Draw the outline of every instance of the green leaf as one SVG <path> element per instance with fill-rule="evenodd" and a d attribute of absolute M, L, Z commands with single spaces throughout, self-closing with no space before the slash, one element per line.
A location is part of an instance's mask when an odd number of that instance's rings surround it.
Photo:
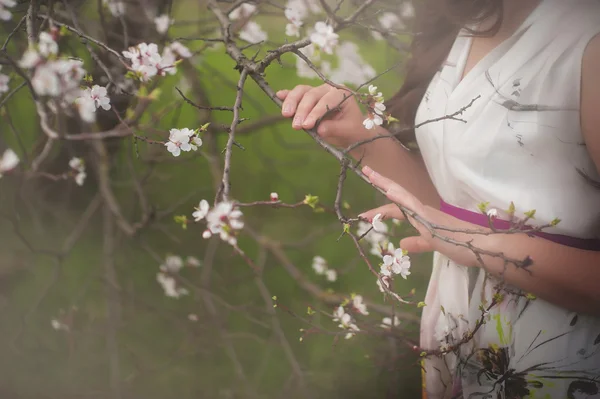
<path fill-rule="evenodd" d="M 483 213 L 486 213 L 488 207 L 490 203 L 488 202 L 482 202 L 477 205 L 478 209 Z"/>
<path fill-rule="evenodd" d="M 315 209 L 317 204 L 318 204 L 319 198 L 318 196 L 314 196 L 310 194 L 307 194 L 303 202 L 308 205 L 314 209 Z"/>
<path fill-rule="evenodd" d="M 417 306 L 418 308 L 422 308 L 426 306 L 426 303 L 422 301 L 418 303 Z"/>

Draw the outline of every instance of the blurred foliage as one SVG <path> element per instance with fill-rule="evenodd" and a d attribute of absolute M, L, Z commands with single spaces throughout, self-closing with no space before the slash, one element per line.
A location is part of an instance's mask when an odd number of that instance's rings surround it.
<path fill-rule="evenodd" d="M 64 260 L 45 254 L 43 250 L 58 250 L 76 226 L 84 210 L 93 200 L 97 187 L 92 175 L 81 189 L 71 182 L 21 181 L 13 175 L 0 179 L 0 316 L 0 398 L 108 398 L 110 355 L 107 350 L 107 304 L 103 266 L 102 212 L 98 211 Z M 184 231 L 169 216 L 144 230 L 139 237 L 128 239 L 115 229 L 120 315 L 118 330 L 119 373 L 123 398 L 247 398 L 245 384 L 240 384 L 224 340 L 232 342 L 245 373 L 248 385 L 264 398 L 305 397 L 290 381 L 291 367 L 270 322 L 250 268 L 223 243 L 218 249 L 210 277 L 210 290 L 218 298 L 219 320 L 214 320 L 204 308 L 201 288 L 190 288 L 191 295 L 178 299 L 166 298 L 156 281 L 159 259 L 170 253 L 205 258 L 210 242 L 201 238 L 202 225 L 191 225 Z M 331 335 L 310 334 L 300 343 L 300 329 L 309 327 L 283 309 L 305 316 L 307 305 L 330 313 L 333 309 L 307 294 L 272 256 L 266 255 L 263 281 L 281 305 L 275 310 L 314 398 L 417 398 L 420 394 L 420 372 L 416 357 L 405 349 L 402 343 L 361 335 L 337 343 Z M 234 148 L 232 197 L 243 202 L 268 199 L 269 193 L 276 190 L 283 202 L 299 202 L 308 193 L 319 196 L 324 203 L 333 204 L 340 166 L 304 133 L 291 130 L 289 120 L 236 137 L 245 150 Z M 357 292 L 379 303 L 383 300 L 371 275 L 348 237 L 339 238 L 342 228 L 333 215 L 313 212 L 309 207 L 292 209 L 244 208 L 246 224 L 257 233 L 285 243 L 298 242 L 321 230 L 325 232 L 300 247 L 286 250 L 291 261 L 313 282 L 339 293 Z M 205 159 L 198 153 L 174 159 L 162 148 L 139 142 L 134 167 L 138 173 L 150 176 L 143 185 L 156 212 L 170 210 L 172 215 L 190 214 L 201 198 L 214 198 L 214 184 Z M 233 105 L 237 73 L 232 62 L 218 46 L 196 57 L 197 75 L 212 105 Z M 37 145 L 40 136 L 30 95 L 23 89 L 8 103 L 0 125 L 1 140 L 15 149 Z M 134 142 L 128 138 L 118 144 L 111 170 L 116 192 L 129 219 L 140 213 L 137 198 L 129 179 L 128 154 L 135 153 Z M 251 122 L 278 113 L 278 109 L 253 82 L 248 82 L 242 116 Z M 350 175 L 345 188 L 345 199 L 351 206 L 350 217 L 382 202 L 368 185 Z M 379 72 L 399 61 L 384 43 L 356 33 L 351 39 L 361 43 L 361 54 Z M 294 56 L 287 56 L 267 70 L 267 79 L 276 90 L 314 81 L 303 81 L 296 76 Z M 201 123 L 195 109 L 184 103 L 161 117 L 155 128 L 166 133 L 171 127 L 198 127 Z M 423 297 L 429 272 L 429 255 L 413 259 L 413 274 L 396 288 L 402 293 L 416 287 L 418 297 Z M 162 81 L 162 95 L 147 117 L 180 99 L 173 87 L 184 85 L 179 74 Z M 328 283 L 311 271 L 312 256 L 321 255 L 339 272 L 338 282 Z M 51 320 L 76 305 L 73 331 L 69 333 L 52 329 Z M 395 70 L 375 82 L 388 98 L 400 84 L 401 70 Z M 264 256 L 253 239 L 242 236 L 239 244 L 253 260 Z M 86 157 L 87 145 L 64 143 L 63 152 L 52 154 L 57 159 L 65 153 Z M 192 286 L 201 287 L 203 268 L 184 270 L 183 277 Z M 337 325 L 318 313 L 315 320 L 335 332 Z M 215 113 L 215 123 L 230 123 L 230 112 Z M 176 9 L 175 18 L 189 16 L 204 10 Z M 417 340 L 417 327 L 406 325 L 408 335 Z M 279 24 L 271 28 L 271 37 L 281 37 Z M 246 316 L 259 313 L 262 326 Z M 224 149 L 225 133 L 219 136 L 217 147 Z M 162 154 L 160 162 L 148 161 L 150 155 Z M 376 325 L 381 321 L 373 311 L 369 319 Z M 187 320 L 190 312 L 199 316 L 197 323 Z M 199 49 L 201 42 L 189 42 L 190 48 Z"/>

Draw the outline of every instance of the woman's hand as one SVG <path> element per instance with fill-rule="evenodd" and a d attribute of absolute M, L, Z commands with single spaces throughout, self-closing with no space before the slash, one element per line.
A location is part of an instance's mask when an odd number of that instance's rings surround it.
<path fill-rule="evenodd" d="M 362 171 L 369 179 L 372 184 L 382 189 L 393 203 L 376 208 L 363 213 L 359 216 L 370 221 L 378 214 L 382 214 L 383 219 L 394 219 L 405 220 L 404 215 L 396 203 L 410 210 L 430 224 L 445 227 L 454 230 L 473 230 L 490 231 L 480 226 L 465 222 L 424 204 L 413 195 L 395 182 L 379 174 L 368 167 L 364 167 Z M 436 251 L 442 253 L 452 260 L 461 265 L 468 266 L 481 266 L 473 252 L 468 248 L 448 242 L 443 239 L 435 238 L 428 227 L 422 223 L 409 216 L 409 221 L 418 231 L 420 236 L 403 238 L 400 242 L 400 247 L 410 253 L 418 253 Z M 488 236 L 479 234 L 469 234 L 439 230 L 435 232 L 448 239 L 464 243 L 469 242 L 476 248 L 486 240 Z"/>
<path fill-rule="evenodd" d="M 291 90 L 281 90 L 276 93 L 277 97 L 283 100 L 282 115 L 289 118 L 293 117 L 292 127 L 297 130 L 314 128 L 317 121 L 324 116 L 328 109 L 332 109 L 339 105 L 345 97 L 352 96 L 350 91 L 336 88 L 327 84 L 314 87 L 300 84 Z M 339 110 L 331 113 L 321 121 L 317 129 L 317 133 L 330 144 L 342 147 L 346 147 L 359 141 L 370 138 L 375 134 L 375 130 L 367 130 L 363 124 L 364 116 L 354 97 L 345 100 L 341 105 Z"/>

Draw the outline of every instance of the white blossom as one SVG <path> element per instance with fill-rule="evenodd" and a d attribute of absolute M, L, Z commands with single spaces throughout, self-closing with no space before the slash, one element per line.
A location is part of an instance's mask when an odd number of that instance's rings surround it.
<path fill-rule="evenodd" d="M 179 42 L 175 41 L 171 43 L 166 47 L 165 48 L 166 51 L 167 49 L 172 52 L 177 56 L 181 58 L 188 58 L 192 56 L 192 54 L 190 50 L 185 46 Z"/>
<path fill-rule="evenodd" d="M 336 48 L 336 55 L 338 59 L 337 67 L 330 73 L 330 80 L 340 84 L 345 84 L 360 85 L 376 76 L 376 72 L 374 68 L 367 63 L 365 61 L 360 55 L 358 45 L 349 41 L 344 41 Z"/>
<path fill-rule="evenodd" d="M 167 73 L 174 73 L 174 71 L 163 71 L 163 69 L 174 68 L 174 57 L 172 52 L 170 51 L 161 56 L 158 51 L 158 46 L 154 43 L 141 43 L 136 46 L 131 47 L 127 50 L 122 52 L 123 56 L 131 60 L 132 70 L 140 74 L 143 81 L 147 81 L 158 74 L 163 76 Z M 163 55 L 173 57 L 173 60 L 169 59 L 163 60 Z"/>
<path fill-rule="evenodd" d="M 389 329 L 393 327 L 397 327 L 401 322 L 399 318 L 398 317 L 394 315 L 393 318 L 389 317 L 384 317 L 382 321 L 381 327 L 385 329 Z"/>
<path fill-rule="evenodd" d="M 316 48 L 314 44 L 310 44 L 304 48 L 299 50 L 301 52 L 319 69 L 321 73 L 327 76 L 331 75 L 332 71 L 330 62 L 321 60 Z M 315 71 L 302 59 L 300 57 L 296 57 L 296 72 L 299 77 L 306 78 L 319 78 Z"/>
<path fill-rule="evenodd" d="M 90 123 L 95 121 L 95 113 L 97 108 L 102 108 L 107 111 L 111 108 L 110 99 L 107 95 L 107 89 L 98 85 L 95 85 L 91 88 L 87 88 L 81 91 L 81 95 L 75 101 L 80 117 L 85 121 Z"/>
<path fill-rule="evenodd" d="M 188 256 L 185 261 L 186 265 L 193 267 L 200 267 L 202 263 L 201 262 L 199 259 L 193 256 Z"/>
<path fill-rule="evenodd" d="M 297 25 L 292 23 L 288 23 L 287 25 L 286 23 L 286 28 L 285 32 L 286 36 L 299 37 L 300 35 L 300 26 Z"/>
<path fill-rule="evenodd" d="M 192 143 L 190 143 L 191 138 L 194 134 L 194 132 L 187 128 L 182 129 L 170 129 L 169 141 L 165 145 L 167 149 L 172 155 L 176 157 L 180 155 L 181 151 L 187 152 L 193 150 Z"/>
<path fill-rule="evenodd" d="M 52 319 L 51 321 L 51 325 L 54 330 L 58 331 L 62 330 L 65 331 L 69 331 L 69 326 L 62 322 L 57 319 Z"/>
<path fill-rule="evenodd" d="M 410 19 L 415 17 L 415 9 L 412 3 L 412 1 L 406 1 L 404 2 L 403 2 L 400 9 L 401 18 Z"/>
<path fill-rule="evenodd" d="M 380 25 L 383 30 L 405 30 L 406 26 L 400 19 L 396 13 L 390 12 L 384 12 L 378 17 L 378 21 Z M 372 32 L 373 37 L 378 40 L 383 39 L 382 35 L 378 32 Z"/>
<path fill-rule="evenodd" d="M 235 235 L 236 231 L 240 230 L 244 227 L 244 223 L 242 219 L 243 215 L 242 212 L 231 202 L 225 201 L 219 203 L 209 211 L 206 217 L 208 229 L 208 233 L 203 233 L 203 238 L 209 238 L 214 234 L 218 234 L 222 240 L 234 246 L 237 245 L 237 240 Z"/>
<path fill-rule="evenodd" d="M 38 64 L 43 60 L 39 53 L 34 49 L 29 48 L 25 51 L 18 64 L 21 68 L 30 69 L 34 67 Z"/>
<path fill-rule="evenodd" d="M 165 262 L 159 266 L 161 271 L 169 273 L 175 273 L 179 272 L 182 267 L 183 269 L 184 263 L 181 257 L 176 255 L 169 255 L 165 258 Z"/>
<path fill-rule="evenodd" d="M 9 148 L 10 149 L 6 149 L 0 158 L 0 178 L 7 172 L 11 171 L 18 165 L 20 161 L 18 156 L 13 150 Z"/>
<path fill-rule="evenodd" d="M 192 151 L 196 151 L 198 148 L 202 146 L 203 142 L 201 138 L 197 136 L 193 135 L 191 139 L 191 144 L 190 144 Z"/>
<path fill-rule="evenodd" d="M 46 57 L 50 55 L 56 55 L 58 52 L 58 45 L 51 34 L 47 32 L 43 31 L 39 35 L 39 39 L 38 46 L 40 54 Z"/>
<path fill-rule="evenodd" d="M 328 268 L 327 266 L 327 262 L 323 257 L 319 256 L 315 256 L 312 263 L 312 267 L 316 274 L 322 275 L 326 272 Z"/>
<path fill-rule="evenodd" d="M 156 279 L 163 289 L 166 296 L 174 298 L 180 298 L 181 296 L 189 294 L 188 290 L 182 287 L 178 287 L 177 283 L 175 278 L 165 273 L 160 272 L 156 274 Z"/>
<path fill-rule="evenodd" d="M 210 207 L 208 201 L 204 200 L 200 200 L 199 206 L 194 209 L 196 210 L 192 213 L 192 217 L 193 215 L 195 221 L 197 222 L 205 218 L 209 211 Z"/>
<path fill-rule="evenodd" d="M 382 256 L 382 249 L 387 245 L 388 249 L 390 244 L 387 239 L 386 233 L 388 232 L 388 226 L 384 223 L 378 227 L 384 229 L 380 232 L 375 231 L 372 227 L 372 225 L 363 221 L 359 221 L 356 235 L 357 234 L 359 237 L 363 237 L 362 241 L 363 240 L 371 244 L 371 248 L 370 253 L 376 256 Z"/>
<path fill-rule="evenodd" d="M 381 279 L 377 279 L 376 282 L 377 285 L 380 291 L 380 292 L 385 293 L 387 288 L 388 290 L 390 286 L 390 278 L 385 276 L 381 276 Z M 383 280 L 383 285 L 382 283 Z"/>
<path fill-rule="evenodd" d="M 291 36 L 300 37 L 300 29 L 303 25 L 303 21 L 307 14 L 307 10 L 302 1 L 294 0 L 289 1 L 284 13 L 285 16 L 289 22 L 286 26 L 286 35 Z"/>
<path fill-rule="evenodd" d="M 158 33 L 163 34 L 167 32 L 169 28 L 169 27 L 173 22 L 173 21 L 169 16 L 168 14 L 162 14 L 154 19 L 155 27 Z"/>
<path fill-rule="evenodd" d="M 354 336 L 356 332 L 361 331 L 354 322 L 351 315 L 345 312 L 344 308 L 340 305 L 334 312 L 333 321 L 339 321 L 340 323 L 338 326 L 343 329 L 348 330 L 347 334 L 345 336 L 346 340 Z"/>
<path fill-rule="evenodd" d="M 69 167 L 76 172 L 77 172 L 75 176 L 74 175 L 74 179 L 77 185 L 82 186 L 84 183 L 86 176 L 87 176 L 85 170 L 85 164 L 82 158 L 74 157 L 69 162 Z"/>
<path fill-rule="evenodd" d="M 240 38 L 250 43 L 257 43 L 261 42 L 266 41 L 268 37 L 266 32 L 263 31 L 259 24 L 253 21 L 248 21 L 244 26 L 239 33 Z"/>
<path fill-rule="evenodd" d="M 96 119 L 96 107 L 95 103 L 90 96 L 84 96 L 78 97 L 75 101 L 75 106 L 78 111 L 80 118 L 84 121 L 90 123 L 94 122 Z"/>
<path fill-rule="evenodd" d="M 270 200 L 274 202 L 280 201 L 279 200 L 279 196 L 277 192 L 274 192 L 270 193 Z"/>
<path fill-rule="evenodd" d="M 247 3 L 243 3 L 229 14 L 230 19 L 232 20 L 243 19 L 248 17 L 253 14 L 256 10 L 256 6 L 252 4 Z"/>
<path fill-rule="evenodd" d="M 374 128 L 375 126 L 379 126 L 383 124 L 383 120 L 381 116 L 377 114 L 373 113 L 369 113 L 367 117 L 363 122 L 364 127 L 369 130 Z"/>
<path fill-rule="evenodd" d="M 106 6 L 107 6 L 110 12 L 114 17 L 118 17 L 124 15 L 126 6 L 125 2 L 118 0 L 103 0 L 102 3 Z"/>
<path fill-rule="evenodd" d="M 327 269 L 325 272 L 325 276 L 328 282 L 335 282 L 337 279 L 337 271 L 333 269 Z"/>
<path fill-rule="evenodd" d="M 47 63 L 37 67 L 35 72 L 31 80 L 32 86 L 35 92 L 39 95 L 58 96 L 61 92 L 61 82 L 56 72 L 52 67 L 52 63 Z"/>
<path fill-rule="evenodd" d="M 369 315 L 369 313 L 365 304 L 362 296 L 360 295 L 354 295 L 352 299 L 352 304 L 353 308 L 361 314 L 364 315 Z"/>
<path fill-rule="evenodd" d="M 11 19 L 12 18 L 12 14 L 11 12 L 7 10 L 7 8 L 11 8 L 15 6 L 16 5 L 16 1 L 12 0 L 0 0 L 0 20 L 7 21 Z"/>
<path fill-rule="evenodd" d="M 333 319 L 331 320 L 335 321 L 333 322 L 340 321 L 342 317 L 345 313 L 343 306 L 338 306 L 334 311 L 333 315 Z"/>
<path fill-rule="evenodd" d="M 409 270 L 411 266 L 410 259 L 401 248 L 395 250 L 393 255 L 385 255 L 383 258 L 383 264 L 382 262 L 380 273 L 384 276 L 390 277 L 394 275 L 401 275 L 405 280 L 409 274 L 410 276 L 410 270 Z"/>
<path fill-rule="evenodd" d="M 372 224 L 373 229 L 377 232 L 382 233 L 387 232 L 387 225 L 384 224 L 382 220 L 383 215 L 379 213 L 374 216 L 371 224 Z"/>
<path fill-rule="evenodd" d="M 327 54 L 333 54 L 333 49 L 338 43 L 339 35 L 335 33 L 333 27 L 324 22 L 320 21 L 315 24 L 314 31 L 310 36 L 310 40 Z"/>
<path fill-rule="evenodd" d="M 188 320 L 193 322 L 197 322 L 199 319 L 198 315 L 191 313 L 192 314 L 188 314 Z"/>
<path fill-rule="evenodd" d="M 494 208 L 492 208 L 487 211 L 487 216 L 492 219 L 493 219 L 497 218 L 498 214 L 498 210 Z"/>
<path fill-rule="evenodd" d="M 8 75 L 2 74 L 0 74 L 0 94 L 2 94 L 9 91 L 9 83 L 10 79 Z M 1 65 L 0 68 L 1 70 Z"/>

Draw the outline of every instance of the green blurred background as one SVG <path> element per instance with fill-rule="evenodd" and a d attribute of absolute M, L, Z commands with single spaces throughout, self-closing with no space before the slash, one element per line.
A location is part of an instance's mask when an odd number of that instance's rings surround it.
<path fill-rule="evenodd" d="M 98 186 L 91 170 L 83 188 L 70 181 L 52 181 L 41 178 L 23 180 L 18 173 L 0 179 L 0 396 L 6 398 L 342 398 L 416 398 L 420 396 L 420 371 L 416 357 L 401 340 L 379 335 L 362 335 L 337 341 L 331 334 L 307 334 L 301 343 L 301 328 L 310 328 L 291 312 L 306 319 L 307 306 L 330 313 L 334 308 L 309 293 L 271 251 L 266 251 L 248 234 L 242 235 L 238 244 L 255 262 L 264 264 L 263 282 L 270 296 L 277 296 L 276 322 L 270 314 L 271 306 L 250 268 L 227 245 L 201 238 L 202 225 L 191 225 L 185 230 L 173 221 L 173 215 L 190 215 L 200 199 L 214 199 L 214 183 L 206 158 L 199 153 L 187 154 L 175 159 L 160 147 L 126 139 L 109 142 L 113 187 L 127 219 L 136 221 L 141 211 L 130 176 L 131 169 L 144 178 L 143 188 L 157 215 L 163 216 L 133 238 L 126 237 L 114 225 L 110 234 L 115 244 L 114 265 L 116 285 L 111 287 L 105 252 L 107 236 L 102 207 L 94 207 Z M 338 162 L 322 150 L 305 133 L 292 130 L 288 120 L 238 135 L 236 140 L 246 149 L 233 148 L 232 197 L 243 202 L 268 199 L 270 191 L 278 192 L 282 202 L 300 202 L 306 194 L 318 195 L 324 205 L 333 205 L 339 170 Z M 359 257 L 350 238 L 340 237 L 341 227 L 334 215 L 315 212 L 307 206 L 297 209 L 245 208 L 245 221 L 253 234 L 278 242 L 291 263 L 324 292 L 348 295 L 354 291 L 377 303 L 385 304 L 373 277 Z M 196 76 L 212 105 L 233 105 L 238 73 L 220 46 L 197 55 L 187 67 Z M 38 148 L 42 142 L 33 104 L 26 90 L 21 90 L 3 109 L 0 124 L 1 148 Z M 174 106 L 157 120 L 154 131 L 137 134 L 164 138 L 169 128 L 195 128 L 204 122 L 195 108 L 183 103 L 173 86 L 185 87 L 180 74 L 161 80 L 162 95 L 145 118 L 146 122 L 167 105 Z M 177 299 L 166 297 L 156 279 L 158 267 L 167 254 L 213 259 L 211 269 L 186 267 L 180 275 L 191 294 Z M 385 41 L 376 41 L 364 32 L 347 31 L 341 36 L 360 44 L 361 56 L 380 72 L 401 60 Z M 349 217 L 382 203 L 370 187 L 351 174 L 343 196 L 350 205 Z M 280 112 L 277 108 L 249 79 L 242 115 L 246 124 Z M 288 55 L 268 69 L 265 77 L 275 90 L 292 87 L 299 83 L 319 84 L 296 77 L 294 56 Z M 90 150 L 86 143 L 63 142 L 54 149 L 46 164 L 51 174 L 64 170 L 70 156 L 88 157 Z M 417 299 L 423 297 L 429 273 L 430 255 L 414 257 L 412 275 L 395 288 L 403 294 L 415 287 Z M 338 280 L 332 284 L 314 273 L 310 264 L 314 255 L 323 256 L 338 273 Z M 389 98 L 401 83 L 402 71 L 398 68 L 374 82 Z M 175 21 L 197 14 L 208 18 L 206 8 L 191 5 L 173 8 Z M 274 41 L 282 37 L 282 23 L 258 19 Z M 403 336 L 416 340 L 418 327 L 414 321 L 404 320 L 401 327 Z M 312 320 L 330 331 L 338 332 L 337 324 L 318 312 Z M 72 323 L 70 332 L 53 330 L 51 320 L 59 317 Z M 230 112 L 214 113 L 214 124 L 230 124 Z M 87 209 L 95 210 L 81 232 L 76 229 Z M 373 311 L 362 322 L 378 325 L 382 316 Z M 74 237 L 71 248 L 63 258 L 53 255 Z M 172 27 L 171 36 L 186 36 L 186 27 Z M 216 148 L 223 150 L 227 136 L 217 133 Z M 302 384 L 292 371 L 295 362 L 302 372 Z M 194 50 L 202 48 L 202 42 L 185 42 Z M 400 308 L 405 313 L 420 314 L 415 308 Z M 197 314 L 198 321 L 188 321 L 188 314 Z M 197 100 L 192 89 L 185 93 Z M 287 340 L 281 340 L 279 325 Z M 12 88 L 20 81 L 14 76 Z"/>

